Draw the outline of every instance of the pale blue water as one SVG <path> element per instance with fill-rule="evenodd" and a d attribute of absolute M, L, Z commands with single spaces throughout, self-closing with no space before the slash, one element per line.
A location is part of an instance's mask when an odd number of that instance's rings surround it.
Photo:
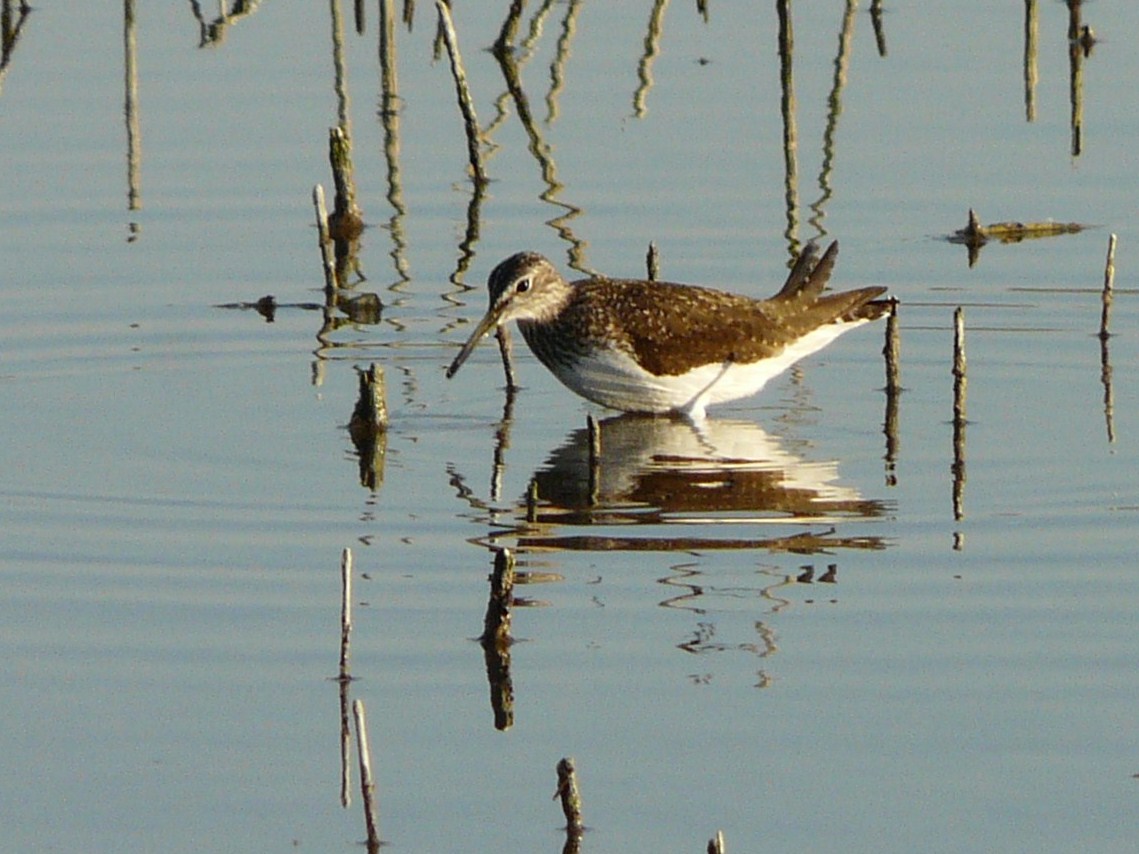
<path fill-rule="evenodd" d="M 754 398 L 715 410 L 709 431 L 607 423 L 593 511 L 582 434 L 589 408 L 548 377 L 515 336 L 523 388 L 504 432 L 501 367 L 488 342 L 450 383 L 442 371 L 485 306 L 484 277 L 506 253 L 532 247 L 566 268 L 568 244 L 546 222 L 566 215 L 585 267 L 638 276 L 649 240 L 661 247 L 663 277 L 760 294 L 776 288 L 788 259 L 775 9 L 712 4 L 707 24 L 685 3 L 668 6 L 640 118 L 633 107 L 650 4 L 554 4 L 526 10 L 518 39 L 537 33 L 520 72 L 546 157 L 545 178 L 511 102 L 497 131 L 467 293 L 449 284 L 467 221 L 466 148 L 446 60 L 432 62 L 433 8 L 419 3 L 412 32 L 399 26 L 399 215 L 392 230 L 373 3 L 361 38 L 346 14 L 348 75 L 367 282 L 386 304 L 382 322 L 321 332 L 322 279 L 308 193 L 317 181 L 330 188 L 325 141 L 337 114 L 327 5 L 267 2 L 231 25 L 222 44 L 202 50 L 192 4 L 142 5 L 138 14 L 142 210 L 128 212 L 121 11 L 43 2 L 26 19 L 0 85 L 0 259 L 0 622 L 2 851 L 353 851 L 365 834 L 359 794 L 341 807 L 337 667 L 340 549 L 353 547 L 357 569 L 351 695 L 367 704 L 383 837 L 395 851 L 560 851 L 554 765 L 567 754 L 578 760 L 590 851 L 699 851 L 719 828 L 732 851 L 1132 851 L 1135 839 L 1136 575 L 1136 291 L 1134 3 L 1100 0 L 1083 11 L 1102 40 L 1084 66 L 1083 153 L 1070 154 L 1066 6 L 1040 3 L 1036 121 L 1025 122 L 1022 5 L 927 3 L 886 8 L 887 56 L 879 57 L 866 8 L 857 8 L 824 191 L 819 182 L 842 4 L 795 6 L 799 241 L 817 236 L 811 217 L 843 244 L 835 286 L 885 283 L 902 301 L 902 383 L 895 461 L 887 466 L 880 328 L 856 330 Z M 513 727 L 497 731 L 480 635 L 487 603 L 488 542 L 520 547 L 519 569 L 551 576 L 516 589 L 511 656 Z M 384 367 L 392 420 L 380 486 L 363 489 L 348 430 L 360 367 Z M 504 82 L 490 53 L 503 9 L 482 3 L 455 12 L 481 125 L 491 125 Z M 971 270 L 963 247 L 934 239 L 964 225 L 970 206 L 986 221 L 1055 219 L 1099 226 L 1075 235 L 985 248 Z M 963 519 L 952 515 L 951 326 L 955 306 L 965 305 L 970 376 Z M 1108 419 L 1097 328 L 1109 233 L 1119 234 Z M 554 121 L 547 122 L 551 65 L 570 10 L 576 15 Z M 270 325 L 254 312 L 216 308 L 272 294 L 283 305 Z M 541 484 L 537 523 L 526 524 L 523 497 L 532 477 Z M 552 179 L 565 206 L 542 201 Z"/>

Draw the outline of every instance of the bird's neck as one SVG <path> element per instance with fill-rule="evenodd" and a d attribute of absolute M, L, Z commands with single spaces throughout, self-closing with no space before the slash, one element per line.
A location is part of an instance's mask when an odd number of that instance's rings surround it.
<path fill-rule="evenodd" d="M 573 285 L 559 277 L 543 283 L 540 296 L 536 296 L 527 306 L 528 310 L 525 317 L 520 317 L 518 321 L 540 324 L 547 324 L 556 320 L 569 304 L 573 298 L 575 290 Z"/>

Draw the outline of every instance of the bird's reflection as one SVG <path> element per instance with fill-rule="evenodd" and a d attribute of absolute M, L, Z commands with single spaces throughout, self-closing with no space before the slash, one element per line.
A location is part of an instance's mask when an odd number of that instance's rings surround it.
<path fill-rule="evenodd" d="M 841 520 L 880 518 L 888 511 L 888 503 L 863 498 L 857 491 L 838 482 L 837 462 L 808 462 L 785 450 L 781 442 L 755 423 L 713 419 L 697 424 L 685 420 L 624 414 L 601 422 L 594 431 L 585 428 L 572 432 L 533 477 L 527 526 L 519 543 L 576 549 L 674 549 L 763 547 L 806 553 L 834 547 L 884 548 L 878 537 L 837 537 L 834 530 L 774 538 L 716 538 L 681 535 L 687 525 L 758 523 L 833 524 Z M 671 524 L 669 537 L 621 536 L 576 537 L 556 534 L 555 529 L 570 526 L 626 525 Z"/>
<path fill-rule="evenodd" d="M 684 419 L 625 415 L 601 421 L 599 457 L 591 450 L 588 429 L 577 430 L 549 456 L 545 467 L 535 474 L 539 496 L 551 506 L 567 510 L 654 507 L 665 513 L 748 512 L 816 520 L 831 515 L 880 516 L 884 510 L 879 502 L 863 501 L 854 489 L 837 484 L 836 462 L 807 462 L 783 450 L 780 441 L 753 422 L 712 419 L 697 425 Z"/>

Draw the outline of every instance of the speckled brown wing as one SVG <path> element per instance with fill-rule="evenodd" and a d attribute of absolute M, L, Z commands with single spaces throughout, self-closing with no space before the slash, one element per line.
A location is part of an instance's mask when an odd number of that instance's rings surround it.
<path fill-rule="evenodd" d="M 872 288 L 835 294 L 808 301 L 782 299 L 760 300 L 699 287 L 648 281 L 592 279 L 575 283 L 575 295 L 559 322 L 588 329 L 591 340 L 607 339 L 634 355 L 643 368 L 659 376 L 681 374 L 696 366 L 729 362 L 749 363 L 777 355 L 784 347 L 819 326 L 843 318 L 855 319 L 856 312 L 886 289 Z"/>

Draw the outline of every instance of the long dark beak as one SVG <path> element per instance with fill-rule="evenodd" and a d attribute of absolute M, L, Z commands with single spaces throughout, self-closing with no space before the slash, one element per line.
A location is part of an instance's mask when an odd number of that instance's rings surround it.
<path fill-rule="evenodd" d="M 492 307 L 481 320 L 446 371 L 446 375 L 448 379 L 452 378 L 473 351 L 482 338 L 497 326 L 501 312 Z"/>

